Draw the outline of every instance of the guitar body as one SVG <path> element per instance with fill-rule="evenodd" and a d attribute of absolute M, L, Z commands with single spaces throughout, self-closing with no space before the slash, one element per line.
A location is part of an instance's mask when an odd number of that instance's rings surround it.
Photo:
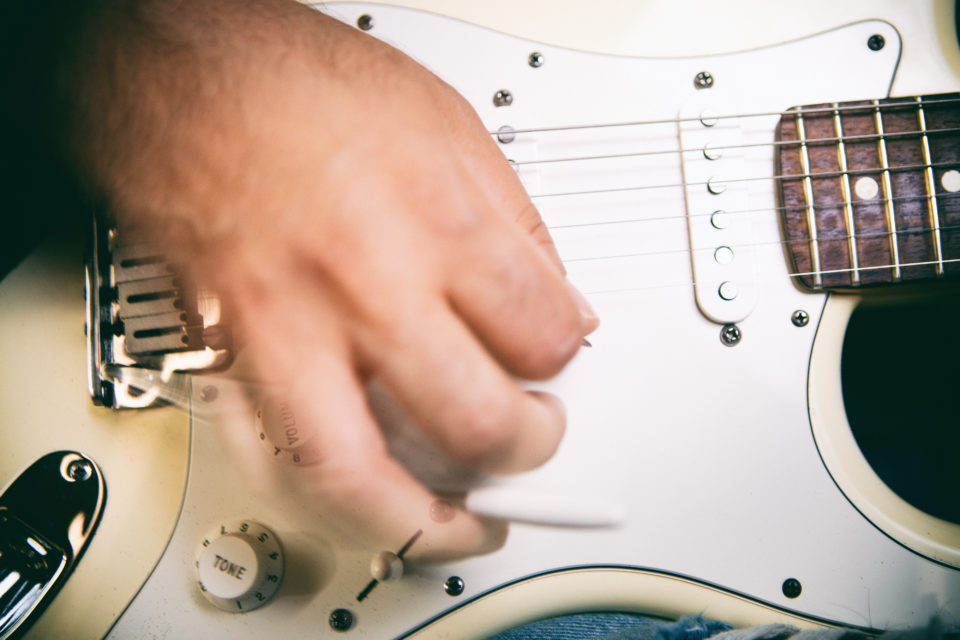
<path fill-rule="evenodd" d="M 667 17 L 658 4 L 596 3 L 566 32 L 559 12 L 546 2 L 524 5 L 525 23 L 474 5 L 443 4 L 432 9 L 484 25 L 406 8 L 345 3 L 322 9 L 354 24 L 363 13 L 374 17 L 373 33 L 407 51 L 465 94 L 491 131 L 507 126 L 518 132 L 502 146 L 546 219 L 571 277 L 603 318 L 601 327 L 564 373 L 543 387 L 561 396 L 568 407 L 568 433 L 556 456 L 541 469 L 503 482 L 504 493 L 561 497 L 561 506 L 573 512 L 595 500 L 620 506 L 625 516 L 616 526 L 582 528 L 513 523 L 506 547 L 493 554 L 447 565 L 409 566 L 400 581 L 381 584 L 360 602 L 356 597 L 370 580 L 370 551 L 342 541 L 320 511 L 297 495 L 298 466 L 277 462 L 259 441 L 255 410 L 212 423 L 191 419 L 180 411 L 165 409 L 116 414 L 91 405 L 85 395 L 79 256 L 59 253 L 31 258 L 0 285 L 3 352 L 9 373 L 0 392 L 8 409 L 0 471 L 6 478 L 51 449 L 75 448 L 96 460 L 104 470 L 108 494 L 104 520 L 79 568 L 32 631 L 32 637 L 139 637 L 256 637 L 323 635 L 333 610 L 349 609 L 354 637 L 482 637 L 518 623 L 569 611 L 626 610 L 666 616 L 699 613 L 741 624 L 781 621 L 802 625 L 832 624 L 874 629 L 922 626 L 935 614 L 954 627 L 960 624 L 960 526 L 912 511 L 886 493 L 850 440 L 838 373 L 844 326 L 858 299 L 805 291 L 794 284 L 780 239 L 772 145 L 780 111 L 798 105 L 958 89 L 960 69 L 948 3 L 803 6 L 804 14 L 773 20 L 780 6 L 751 3 L 688 23 Z M 238 518 L 267 524 L 282 540 L 287 570 L 277 597 L 257 611 L 230 614 L 210 606 L 197 588 L 194 563 L 203 540 Z M 715 240 L 700 223 L 718 209 L 734 213 L 735 224 Z M 702 152 L 703 136 L 715 132 L 728 148 L 716 163 Z M 717 244 L 734 248 L 736 272 L 716 271 Z M 728 273 L 736 274 L 737 297 L 725 301 L 715 295 Z M 750 114 L 708 129 L 709 115 Z M 443 585 L 452 576 L 463 578 L 463 592 L 450 596 Z M 195 383 L 194 405 L 212 401 L 200 391 L 218 381 Z M 510 106 L 495 106 L 494 93 L 506 89 L 514 96 Z M 716 175 L 730 180 L 720 194 L 706 187 Z M 746 24 L 772 25 L 770 34 L 751 33 Z M 594 129 L 584 124 L 655 123 Z M 542 54 L 542 66 L 527 64 L 532 52 Z M 576 128 L 525 133 L 527 129 Z M 867 46 L 878 35 L 884 46 Z"/>

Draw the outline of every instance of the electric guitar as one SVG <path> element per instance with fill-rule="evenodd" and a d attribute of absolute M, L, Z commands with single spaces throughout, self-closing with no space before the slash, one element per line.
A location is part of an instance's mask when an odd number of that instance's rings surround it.
<path fill-rule="evenodd" d="M 545 467 L 474 494 L 474 508 L 515 520 L 504 549 L 466 561 L 424 566 L 402 561 L 417 532 L 388 550 L 358 549 L 340 540 L 320 514 L 291 490 L 307 458 L 283 443 L 258 410 L 208 418 L 231 392 L 229 378 L 199 377 L 163 397 L 183 406 L 114 412 L 91 403 L 87 392 L 81 247 L 47 245 L 0 282 L 0 351 L 5 366 L 0 476 L 6 484 L 50 452 L 76 451 L 94 462 L 102 488 L 96 526 L 85 520 L 75 566 L 27 630 L 27 638 L 233 637 L 481 638 L 526 621 L 573 611 L 624 610 L 669 617 L 697 613 L 743 625 L 782 621 L 801 626 L 843 626 L 870 630 L 922 626 L 934 615 L 955 630 L 960 624 L 960 493 L 954 470 L 916 491 L 870 451 L 882 428 L 851 409 L 904 394 L 902 376 L 930 379 L 936 390 L 916 404 L 944 403 L 958 376 L 947 367 L 907 373 L 892 363 L 883 393 L 855 391 L 865 381 L 855 342 L 880 326 L 884 353 L 911 352 L 912 331 L 928 334 L 958 307 L 958 289 L 949 283 L 960 271 L 960 95 L 960 66 L 949 3 L 807 3 L 801 8 L 745 1 L 736 7 L 698 7 L 703 16 L 667 14 L 653 3 L 639 6 L 611 1 L 563 11 L 548 3 L 401 7 L 347 3 L 318 7 L 403 49 L 460 90 L 474 105 L 537 204 L 575 284 L 589 297 L 604 323 L 566 370 L 544 387 L 562 397 L 568 409 L 568 435 Z M 957 419 L 945 410 L 899 431 L 907 449 L 927 472 L 949 457 Z M 883 326 L 890 309 L 923 310 L 916 325 Z M 64 462 L 59 472 L 67 483 L 88 481 L 90 468 Z M 11 583 L 0 578 L 0 604 Z"/>

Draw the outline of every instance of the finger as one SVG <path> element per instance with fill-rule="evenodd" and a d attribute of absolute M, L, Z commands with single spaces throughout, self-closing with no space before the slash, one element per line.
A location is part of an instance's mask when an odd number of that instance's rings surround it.
<path fill-rule="evenodd" d="M 472 468 L 490 472 L 515 472 L 539 466 L 553 454 L 561 439 L 565 425 L 565 412 L 556 398 L 526 393 L 499 365 L 458 317 L 439 302 L 419 301 L 417 317 L 406 321 L 399 315 L 387 344 L 367 344 L 362 347 L 371 374 L 385 386 L 432 442 L 452 457 Z"/>
<path fill-rule="evenodd" d="M 260 325 L 275 330 L 260 334 L 250 346 L 256 361 L 270 364 L 270 373 L 281 375 L 284 402 L 290 407 L 316 461 L 298 469 L 297 483 L 288 490 L 295 491 L 303 504 L 317 504 L 325 517 L 342 536 L 375 550 L 396 550 L 417 531 L 423 531 L 409 555 L 431 560 L 441 560 L 490 551 L 502 545 L 506 533 L 505 524 L 476 516 L 451 501 L 443 501 L 411 476 L 403 466 L 389 456 L 383 436 L 366 403 L 363 383 L 353 368 L 346 341 L 339 338 L 333 324 L 314 314 L 307 323 L 301 309 L 278 316 L 272 307 L 262 310 Z M 301 349 L 291 352 L 289 344 L 299 344 Z"/>
<path fill-rule="evenodd" d="M 507 222 L 478 228 L 468 246 L 461 247 L 456 259 L 470 268 L 449 269 L 448 294 L 452 304 L 498 361 L 513 374 L 530 379 L 544 379 L 556 374 L 577 352 L 585 335 L 596 329 L 598 322 L 596 314 L 584 298 L 555 270 L 551 268 L 544 257 L 530 248 L 529 241 Z"/>
<path fill-rule="evenodd" d="M 306 423 L 312 426 L 311 446 L 319 452 L 319 461 L 303 469 L 298 488 L 306 503 L 317 502 L 323 506 L 325 519 L 335 522 L 342 533 L 365 541 L 366 545 L 376 549 L 396 551 L 418 531 L 422 532 L 409 554 L 425 559 L 438 560 L 490 551 L 502 545 L 506 531 L 503 524 L 475 516 L 451 501 L 443 501 L 414 479 L 408 471 L 388 454 L 379 429 L 366 404 L 361 382 L 339 362 L 319 362 L 310 377 L 319 376 L 317 385 L 303 384 L 292 392 L 293 405 Z"/>
<path fill-rule="evenodd" d="M 465 100 L 460 99 L 455 110 L 460 116 L 452 125 L 461 151 L 459 157 L 464 164 L 464 168 L 484 193 L 491 207 L 506 219 L 521 229 L 548 258 L 553 266 L 562 274 L 567 273 L 548 229 L 514 169 L 510 164 L 471 106 Z"/>

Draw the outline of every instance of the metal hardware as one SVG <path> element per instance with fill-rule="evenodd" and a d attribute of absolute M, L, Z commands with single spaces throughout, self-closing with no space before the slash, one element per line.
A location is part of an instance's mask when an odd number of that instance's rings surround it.
<path fill-rule="evenodd" d="M 67 464 L 64 479 L 69 482 L 83 482 L 89 479 L 94 473 L 93 467 L 89 460 L 85 458 L 77 458 L 72 460 Z"/>
<path fill-rule="evenodd" d="M 798 580 L 794 578 L 789 578 L 782 583 L 782 591 L 785 597 L 792 599 L 797 598 L 801 594 L 802 586 Z"/>
<path fill-rule="evenodd" d="M 739 289 L 733 282 L 727 281 L 723 281 L 718 288 L 718 294 L 720 298 L 726 301 L 734 300 L 739 294 Z"/>
<path fill-rule="evenodd" d="M 699 115 L 699 122 L 705 127 L 713 127 L 719 123 L 719 116 L 712 110 L 703 110 Z"/>
<path fill-rule="evenodd" d="M 808 313 L 804 310 L 795 310 L 791 315 L 791 320 L 793 324 L 797 327 L 802 327 L 806 326 L 809 322 L 810 317 Z"/>
<path fill-rule="evenodd" d="M 364 31 L 369 31 L 373 28 L 375 23 L 374 19 L 371 15 L 367 14 L 363 14 L 358 18 L 357 23 L 358 28 Z"/>
<path fill-rule="evenodd" d="M 725 211 L 721 210 L 716 210 L 711 214 L 710 219 L 711 226 L 718 230 L 726 228 L 729 224 L 729 217 Z"/>
<path fill-rule="evenodd" d="M 458 576 L 450 576 L 444 583 L 444 591 L 449 595 L 453 597 L 459 596 L 463 593 L 465 586 L 464 580 Z"/>
<path fill-rule="evenodd" d="M 710 72 L 706 71 L 702 71 L 697 73 L 694 79 L 694 87 L 699 90 L 711 88 L 714 83 L 714 78 Z"/>
<path fill-rule="evenodd" d="M 513 95 L 509 90 L 501 89 L 496 92 L 493 97 L 493 102 L 494 106 L 499 107 L 508 106 L 512 104 L 513 100 Z"/>
<path fill-rule="evenodd" d="M 226 368 L 232 359 L 232 339 L 229 326 L 222 321 L 220 299 L 211 292 L 192 285 L 149 236 L 134 229 L 110 226 L 95 218 L 92 227 L 92 240 L 85 271 L 88 378 L 88 390 L 94 402 L 113 408 L 142 408 L 158 403 L 157 394 L 124 381 L 116 373 L 118 369 L 130 367 L 161 371 L 164 377 L 176 371 L 201 372 Z"/>
<path fill-rule="evenodd" d="M 727 189 L 727 185 L 721 179 L 714 177 L 710 177 L 706 183 L 707 189 L 711 194 L 718 195 L 723 194 Z"/>
<path fill-rule="evenodd" d="M 354 623 L 354 617 L 352 612 L 347 609 L 340 608 L 333 611 L 329 618 L 329 625 L 334 631 L 343 632 L 350 630 Z"/>
<path fill-rule="evenodd" d="M 544 57 L 542 53 L 538 52 L 532 52 L 528 57 L 528 63 L 530 67 L 537 68 L 541 67 L 544 63 Z"/>
<path fill-rule="evenodd" d="M 43 456 L 19 475 L 0 496 L 0 626 L 0 640 L 4 640 L 27 628 L 50 602 L 69 577 L 98 526 L 105 501 L 105 486 L 101 472 L 94 462 L 79 453 L 71 451 L 59 451 Z"/>
<path fill-rule="evenodd" d="M 869 49 L 873 51 L 878 51 L 884 48 L 885 44 L 885 39 L 882 35 L 878 34 L 874 34 L 869 37 L 867 43 Z"/>
<path fill-rule="evenodd" d="M 731 323 L 723 326 L 720 333 L 721 342 L 726 346 L 736 346 L 742 340 L 742 333 L 737 325 Z"/>
<path fill-rule="evenodd" d="M 516 139 L 516 135 L 513 133 L 514 129 L 507 125 L 503 125 L 498 130 L 497 139 L 500 143 L 505 144 L 511 143 Z"/>

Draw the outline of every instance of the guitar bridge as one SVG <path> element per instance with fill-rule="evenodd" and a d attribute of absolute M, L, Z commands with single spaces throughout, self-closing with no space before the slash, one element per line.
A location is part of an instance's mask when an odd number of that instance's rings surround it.
<path fill-rule="evenodd" d="M 88 389 L 94 403 L 115 408 L 141 408 L 161 403 L 153 393 L 132 386 L 118 368 L 136 368 L 161 372 L 161 379 L 175 372 L 199 373 L 226 368 L 232 359 L 232 338 L 229 326 L 223 323 L 219 298 L 211 292 L 194 286 L 178 266 L 170 262 L 157 244 L 131 228 L 103 225 L 102 221 L 95 219 L 85 276 L 87 316 Z"/>

